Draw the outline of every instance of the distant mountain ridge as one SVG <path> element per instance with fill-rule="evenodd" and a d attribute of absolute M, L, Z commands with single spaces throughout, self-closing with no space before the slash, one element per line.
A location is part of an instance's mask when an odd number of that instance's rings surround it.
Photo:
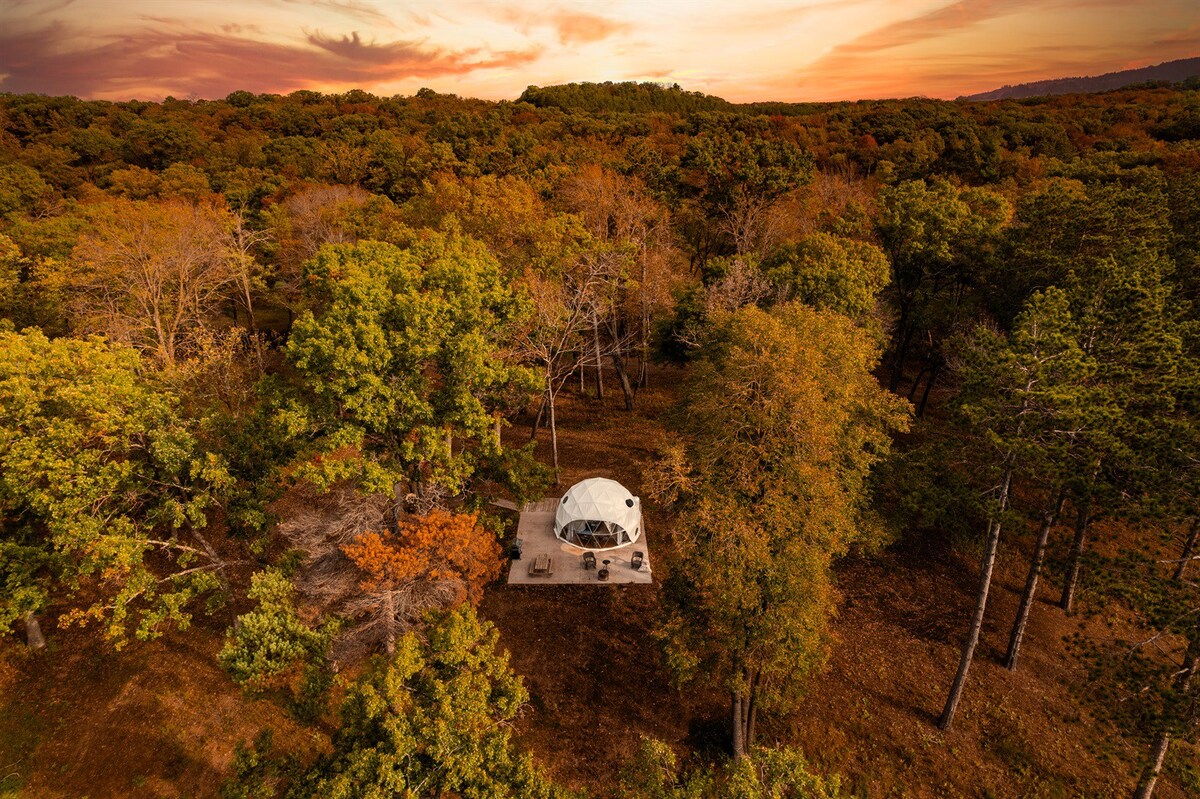
<path fill-rule="evenodd" d="M 1136 84 L 1162 81 L 1175 83 L 1200 76 L 1200 56 L 1166 62 L 1158 65 L 1103 74 L 1097 76 L 1060 78 L 1014 85 L 1007 85 L 992 91 L 957 98 L 978 101 L 1010 99 L 1077 93 L 1093 93 L 1113 90 Z"/>

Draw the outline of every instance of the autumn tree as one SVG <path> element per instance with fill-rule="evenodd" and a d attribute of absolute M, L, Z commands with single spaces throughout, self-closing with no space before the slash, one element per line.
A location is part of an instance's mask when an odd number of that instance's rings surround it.
<path fill-rule="evenodd" d="M 191 204 L 173 200 L 164 203 L 116 201 L 87 208 L 88 229 L 73 252 L 69 266 L 47 278 L 50 289 L 61 288 L 69 298 L 74 331 L 100 333 L 153 355 L 162 366 L 171 370 L 184 355 L 195 331 L 209 323 L 235 279 L 237 262 L 230 240 L 232 217 L 226 210 L 211 204 Z"/>
<path fill-rule="evenodd" d="M 836 603 L 830 572 L 834 559 L 852 547 L 878 545 L 884 534 L 871 510 L 866 483 L 871 467 L 889 450 L 889 432 L 906 427 L 904 402 L 880 390 L 870 372 L 878 356 L 872 337 L 844 316 L 794 303 L 779 306 L 769 313 L 750 305 L 720 320 L 690 379 L 678 422 L 684 441 L 667 453 L 655 487 L 659 497 L 674 504 L 680 514 L 674 537 L 679 560 L 667 580 L 668 619 L 662 632 L 671 666 L 680 680 L 703 679 L 729 691 L 733 753 L 740 759 L 753 744 L 759 710 L 787 707 L 809 674 L 824 662 L 827 623 Z"/>
<path fill-rule="evenodd" d="M 208 511 L 230 480 L 219 456 L 201 451 L 171 396 L 156 386 L 133 349 L 92 339 L 50 339 L 32 329 L 23 333 L 0 332 L 0 548 L 0 565 L 6 589 L 0 601 L 0 624 L 6 627 L 21 618 L 34 634 L 38 614 L 52 604 L 66 609 L 62 621 L 102 624 L 106 637 L 120 647 L 131 634 L 145 640 L 174 625 L 187 626 L 192 618 L 191 599 L 220 590 L 232 559 L 219 550 L 205 532 Z"/>
<path fill-rule="evenodd" d="M 618 250 L 624 263 L 609 275 L 592 312 L 595 338 L 603 331 L 612 344 L 609 354 L 628 408 L 632 410 L 634 391 L 646 383 L 652 315 L 666 301 L 666 291 L 671 279 L 672 249 L 669 212 L 635 180 L 590 163 L 559 184 L 558 195 L 567 208 L 580 216 L 594 241 Z M 637 342 L 640 364 L 632 383 L 626 363 L 629 345 Z M 597 388 L 601 386 L 600 370 L 597 365 Z"/>
<path fill-rule="evenodd" d="M 542 388 L 542 401 L 531 433 L 535 436 L 543 413 L 547 415 L 551 435 L 552 463 L 556 482 L 559 475 L 559 459 L 557 433 L 556 400 L 566 381 L 576 369 L 577 361 L 570 356 L 586 347 L 585 334 L 592 330 L 590 313 L 594 306 L 594 297 L 603 287 L 614 266 L 611 252 L 600 250 L 586 250 L 577 253 L 572 264 L 557 274 L 530 276 L 524 287 L 530 299 L 531 312 L 514 336 L 516 351 L 537 370 Z M 599 345 L 598 339 L 592 339 L 593 348 Z"/>
<path fill-rule="evenodd" d="M 474 514 L 455 514 L 436 509 L 426 516 L 401 520 L 391 532 L 365 531 L 341 548 L 361 574 L 359 585 L 362 594 L 349 600 L 345 610 L 358 619 L 359 634 L 382 639 L 386 653 L 393 654 L 398 633 L 411 627 L 426 611 L 453 606 L 466 601 L 476 605 L 482 599 L 482 588 L 500 574 L 500 547 L 495 535 L 484 529 Z"/>

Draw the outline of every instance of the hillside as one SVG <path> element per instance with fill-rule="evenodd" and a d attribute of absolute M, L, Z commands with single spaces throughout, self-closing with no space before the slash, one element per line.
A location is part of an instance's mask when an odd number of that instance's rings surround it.
<path fill-rule="evenodd" d="M 1095 76 L 1062 78 L 1005 86 L 991 91 L 962 97 L 958 99 L 985 101 L 1083 93 L 1094 93 L 1114 90 L 1138 84 L 1159 82 L 1179 83 L 1200 75 L 1200 57 L 1172 61 L 1148 67 L 1118 71 Z"/>

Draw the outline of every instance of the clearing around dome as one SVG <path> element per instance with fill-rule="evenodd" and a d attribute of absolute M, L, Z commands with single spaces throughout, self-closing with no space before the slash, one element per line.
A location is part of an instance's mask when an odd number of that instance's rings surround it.
<path fill-rule="evenodd" d="M 645 544 L 640 500 L 618 482 L 604 478 L 589 478 L 571 487 L 563 497 L 526 504 L 521 511 L 508 579 L 509 584 L 577 584 L 581 583 L 648 584 L 653 582 L 647 549 Z"/>

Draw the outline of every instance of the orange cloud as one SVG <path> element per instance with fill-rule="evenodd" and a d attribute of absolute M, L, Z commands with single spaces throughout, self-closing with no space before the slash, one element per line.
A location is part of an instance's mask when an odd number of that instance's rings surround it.
<path fill-rule="evenodd" d="M 830 58 L 850 54 L 873 54 L 880 51 L 914 44 L 953 32 L 1017 10 L 1023 6 L 1038 5 L 1040 0 L 959 0 L 951 4 L 917 17 L 906 19 L 872 31 L 833 49 Z"/>
<path fill-rule="evenodd" d="M 465 75 L 476 71 L 527 64 L 539 58 L 540 50 L 487 52 L 476 48 L 456 51 L 426 46 L 417 41 L 364 42 L 357 33 L 341 37 L 310 33 L 305 43 L 287 44 L 268 42 L 229 33 L 150 29 L 109 37 L 64 50 L 59 43 L 71 39 L 71 32 L 63 23 L 54 23 L 34 31 L 0 33 L 0 90 L 100 97 L 150 97 L 167 95 L 217 97 L 239 88 L 257 92 L 287 92 L 303 88 L 364 87 L 406 79 Z"/>
<path fill-rule="evenodd" d="M 600 41 L 618 33 L 628 31 L 631 26 L 627 23 L 619 22 L 593 14 L 581 12 L 561 11 L 552 18 L 560 43 L 565 44 L 585 44 Z"/>
<path fill-rule="evenodd" d="M 615 20 L 587 12 L 561 10 L 546 14 L 512 6 L 500 8 L 497 15 L 502 21 L 512 24 L 525 34 L 529 34 L 533 28 L 548 27 L 554 30 L 560 44 L 588 44 L 604 40 L 616 34 L 631 31 L 632 27 L 629 23 Z"/>

